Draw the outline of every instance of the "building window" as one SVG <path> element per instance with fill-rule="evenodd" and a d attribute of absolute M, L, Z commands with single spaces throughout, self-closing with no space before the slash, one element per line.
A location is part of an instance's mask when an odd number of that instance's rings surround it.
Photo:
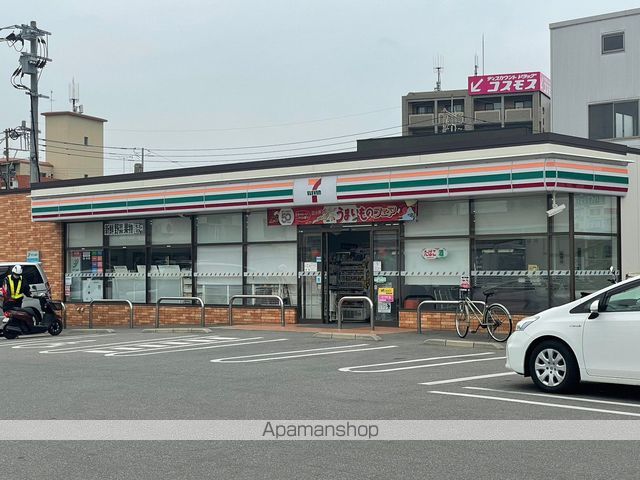
<path fill-rule="evenodd" d="M 638 136 L 638 100 L 633 101 L 619 102 L 589 105 L 589 139 L 596 139 L 623 138 Z"/>
<path fill-rule="evenodd" d="M 497 295 L 491 299 L 503 304 L 512 311 L 540 311 L 548 308 L 548 291 L 549 287 L 547 274 L 538 275 L 534 272 L 547 270 L 548 254 L 547 237 L 511 237 L 484 239 L 475 239 L 473 246 L 472 253 L 474 276 L 473 281 L 475 298 L 484 300 L 483 291 L 495 289 Z"/>
<path fill-rule="evenodd" d="M 445 201 L 419 202 L 418 207 L 418 215 L 415 221 L 411 222 L 406 222 L 404 226 L 404 233 L 405 237 L 437 236 L 449 236 L 468 235 L 469 231 L 469 204 L 468 200 L 449 200 Z"/>
<path fill-rule="evenodd" d="M 415 105 L 414 108 L 414 114 L 432 114 L 434 109 L 433 105 Z"/>
<path fill-rule="evenodd" d="M 530 196 L 476 199 L 474 203 L 474 212 L 475 233 L 485 235 L 523 233 L 545 233 L 547 229 L 547 199 L 545 195 Z"/>
<path fill-rule="evenodd" d="M 279 295 L 286 305 L 295 305 L 297 297 L 297 243 L 284 243 L 264 244 L 251 244 L 247 246 L 247 294 L 256 295 Z M 269 299 L 261 299 L 252 302 L 257 305 L 276 305 L 277 301 Z"/>
<path fill-rule="evenodd" d="M 146 299 L 146 277 L 145 220 L 138 220 L 113 221 L 104 223 L 104 236 L 108 247 L 106 255 L 105 278 L 105 297 L 112 299 L 125 299 L 135 302 L 144 303 Z"/>
<path fill-rule="evenodd" d="M 232 296 L 243 293 L 243 216 L 241 212 L 206 215 L 196 217 L 197 246 L 196 279 L 196 293 L 198 297 L 202 298 L 205 304 L 214 304 L 227 305 Z"/>
<path fill-rule="evenodd" d="M 602 54 L 621 52 L 625 51 L 624 50 L 624 32 L 616 32 L 602 35 Z"/>
<path fill-rule="evenodd" d="M 67 252 L 65 282 L 65 296 L 67 300 L 82 302 L 89 302 L 94 299 L 103 299 L 103 245 L 102 222 L 88 222 L 86 223 L 75 223 L 67 225 Z"/>
<path fill-rule="evenodd" d="M 89 145 L 89 139 L 86 135 L 84 138 L 84 145 L 87 146 Z"/>

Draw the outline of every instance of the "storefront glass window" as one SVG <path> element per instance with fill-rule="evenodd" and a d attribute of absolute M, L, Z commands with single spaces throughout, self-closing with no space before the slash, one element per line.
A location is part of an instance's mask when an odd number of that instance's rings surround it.
<path fill-rule="evenodd" d="M 600 195 L 574 194 L 574 232 L 615 234 L 617 231 L 617 198 L 609 196 Z"/>
<path fill-rule="evenodd" d="M 103 248 L 87 248 L 85 249 L 73 249 L 67 250 L 67 260 L 65 278 L 65 296 L 67 300 L 81 302 L 90 302 L 91 300 L 103 298 Z"/>
<path fill-rule="evenodd" d="M 247 234 L 249 242 L 287 241 L 295 241 L 297 237 L 297 230 L 295 226 L 269 226 L 267 223 L 267 211 L 259 211 L 257 212 L 251 212 L 247 213 Z"/>
<path fill-rule="evenodd" d="M 405 237 L 429 236 L 464 235 L 468 234 L 469 228 L 469 200 L 463 200 L 424 202 L 419 202 L 418 207 L 418 214 L 416 220 L 412 222 L 406 222 L 404 233 Z"/>
<path fill-rule="evenodd" d="M 607 281 L 610 277 L 609 269 L 612 265 L 617 271 L 618 267 L 617 238 L 606 236 L 584 236 L 576 235 L 575 240 L 575 294 L 577 299 L 581 297 L 611 284 Z"/>
<path fill-rule="evenodd" d="M 102 246 L 103 242 L 102 222 L 89 222 L 85 223 L 73 223 L 67 224 L 67 247 L 73 247 Z"/>
<path fill-rule="evenodd" d="M 400 300 L 399 293 L 398 250 L 398 231 L 373 231 L 373 267 L 374 293 L 375 321 L 392 321 L 396 318 Z"/>
<path fill-rule="evenodd" d="M 150 220 L 152 233 L 151 234 L 153 245 L 166 245 L 191 244 L 191 218 L 187 217 L 174 217 L 172 218 L 159 218 Z"/>
<path fill-rule="evenodd" d="M 106 279 L 105 292 L 105 297 L 112 299 L 127 299 L 133 302 L 143 303 L 146 301 L 145 280 L 145 273 L 146 259 L 144 246 L 137 248 L 112 248 L 107 251 L 107 262 L 105 275 Z"/>
<path fill-rule="evenodd" d="M 196 217 L 197 235 L 197 243 L 233 243 L 242 241 L 242 215 L 239 211 L 238 213 L 229 213 L 210 215 L 201 215 Z"/>
<path fill-rule="evenodd" d="M 403 294 L 403 308 L 410 309 L 415 309 L 421 300 L 457 300 L 461 275 L 469 275 L 469 238 L 453 238 L 451 239 L 435 239 L 405 240 L 404 257 L 405 272 Z"/>
<path fill-rule="evenodd" d="M 537 195 L 535 196 L 523 196 L 502 198 L 478 199 L 474 201 L 474 209 L 475 231 L 476 235 L 527 233 L 542 233 L 547 232 L 547 195 Z"/>
<path fill-rule="evenodd" d="M 529 312 L 545 310 L 548 306 L 548 278 L 546 274 L 548 257 L 547 237 L 531 237 L 527 238 L 475 239 L 472 252 L 474 276 L 473 275 L 474 298 L 484 300 L 483 291 L 491 289 L 496 291 L 496 295 L 489 301 L 502 303 L 509 309 L 515 312 Z"/>
<path fill-rule="evenodd" d="M 221 304 L 228 305 L 230 298 L 235 295 L 242 294 L 242 278 L 243 274 L 242 261 L 242 245 L 226 245 L 222 246 L 198 246 L 196 275 L 197 285 L 197 295 L 207 304 Z"/>
<path fill-rule="evenodd" d="M 281 244 L 251 244 L 247 246 L 247 294 L 274 294 L 282 297 L 286 305 L 295 305 L 297 296 L 296 243 L 285 243 Z M 269 300 L 255 300 L 254 304 L 276 304 L 276 302 Z"/>
<path fill-rule="evenodd" d="M 150 270 L 148 273 L 149 281 L 149 298 L 150 302 L 155 303 L 159 297 L 169 297 L 192 296 L 192 272 L 191 247 L 159 247 L 151 249 Z"/>
<path fill-rule="evenodd" d="M 561 212 L 551 217 L 552 227 L 552 231 L 555 233 L 565 233 L 569 232 L 570 215 L 569 214 L 570 210 L 569 205 L 570 199 L 568 193 L 564 193 L 560 194 L 556 194 L 556 205 L 565 205 L 565 209 Z M 552 205 L 551 203 L 548 206 L 550 209 Z"/>
<path fill-rule="evenodd" d="M 551 270 L 549 275 L 551 307 L 567 303 L 571 300 L 570 283 L 571 265 L 570 267 L 571 255 L 569 237 L 566 235 L 562 236 L 553 236 L 551 242 Z"/>

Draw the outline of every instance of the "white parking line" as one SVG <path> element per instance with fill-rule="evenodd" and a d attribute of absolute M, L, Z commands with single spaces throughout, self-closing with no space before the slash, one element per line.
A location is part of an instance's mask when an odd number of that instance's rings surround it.
<path fill-rule="evenodd" d="M 244 340 L 252 340 L 264 337 L 254 337 L 256 338 L 239 339 L 234 342 L 224 341 L 226 342 L 220 342 L 206 346 L 199 346 L 183 348 L 170 349 L 160 349 L 144 352 L 128 353 L 130 352 L 118 352 L 108 351 L 104 356 L 111 357 L 127 357 L 144 356 L 162 354 L 209 349 L 231 347 L 246 345 L 250 345 L 275 342 L 286 341 L 286 338 L 252 341 L 241 341 Z"/>
<path fill-rule="evenodd" d="M 298 358 L 314 356 L 359 352 L 361 351 L 378 350 L 398 347 L 394 345 L 378 347 L 360 348 L 355 347 L 366 347 L 370 344 L 358 344 L 349 346 L 329 347 L 313 349 L 278 352 L 267 353 L 250 355 L 233 357 L 220 358 L 211 360 L 212 363 L 248 363 Z M 258 357 L 268 357 L 266 358 L 256 358 Z"/>
<path fill-rule="evenodd" d="M 504 373 L 499 373 L 483 375 L 455 378 L 450 379 L 427 382 L 419 383 L 422 385 L 436 385 L 463 382 L 481 379 L 499 377 L 503 376 L 516 375 L 516 372 L 502 372 Z M 465 388 L 471 388 L 470 386 Z"/>
<path fill-rule="evenodd" d="M 81 343 L 95 342 L 99 338 L 109 337 L 116 334 L 94 334 L 71 336 L 50 337 L 47 333 L 47 336 L 43 336 L 28 338 L 20 338 L 17 343 L 14 341 L 10 341 L 1 345 L 0 346 L 9 348 L 20 349 L 40 348 L 50 346 L 49 348 L 55 348 L 56 346 L 73 345 Z"/>
<path fill-rule="evenodd" d="M 493 355 L 492 352 L 477 353 L 460 355 L 443 356 L 423 358 L 408 360 L 373 364 L 347 367 L 342 367 L 338 371 L 354 373 L 378 373 L 422 368 L 426 368 L 443 364 L 436 364 L 414 365 L 385 369 L 367 370 L 363 370 L 369 367 L 396 365 L 411 363 L 424 362 L 435 360 L 439 360 L 477 356 Z"/>
<path fill-rule="evenodd" d="M 548 407 L 584 411 L 617 415 L 637 417 L 640 417 L 640 413 L 636 413 L 614 410 L 609 410 L 586 407 L 575 406 L 562 404 L 541 402 L 501 397 L 454 392 L 435 391 L 431 391 L 428 393 L 451 396 L 455 396 L 488 400 L 493 400 L 512 403 L 524 404 Z"/>
<path fill-rule="evenodd" d="M 463 387 L 472 390 L 497 392 L 540 397 L 568 400 L 579 402 L 595 403 L 602 404 L 620 406 L 624 406 L 636 408 L 640 408 L 640 404 L 634 403 L 621 402 L 602 400 L 584 398 L 578 397 L 558 395 L 554 394 L 536 393 L 515 391 L 511 391 L 488 388 L 480 387 Z"/>
<path fill-rule="evenodd" d="M 94 347 L 100 349 L 109 347 L 129 345 L 136 345 L 144 343 L 149 343 L 149 339 L 140 339 L 136 340 L 131 340 L 118 342 L 94 344 L 90 346 L 74 346 L 67 348 L 60 348 L 52 351 L 46 350 L 41 351 L 38 353 L 72 353 L 76 351 L 82 351 L 88 348 Z M 169 337 L 165 337 L 158 339 L 154 339 L 155 343 L 162 343 L 165 341 L 169 341 L 192 338 L 196 338 L 196 335 L 188 335 L 190 336 Z M 57 344 L 53 347 L 48 348 L 56 348 Z M 47 344 L 43 345 L 47 347 Z"/>

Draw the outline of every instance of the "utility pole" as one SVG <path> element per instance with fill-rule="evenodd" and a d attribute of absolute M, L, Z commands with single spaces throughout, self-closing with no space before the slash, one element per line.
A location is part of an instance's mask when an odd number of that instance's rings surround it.
<path fill-rule="evenodd" d="M 14 25 L 6 28 L 19 30 L 19 34 L 13 33 L 0 40 L 8 42 L 12 47 L 19 41 L 23 46 L 25 41 L 29 41 L 29 52 L 21 52 L 19 63 L 20 67 L 14 71 L 11 80 L 14 87 L 25 91 L 30 96 L 31 124 L 30 167 L 30 180 L 31 184 L 40 182 L 38 146 L 38 104 L 40 96 L 38 92 L 38 83 L 39 71 L 43 69 L 47 62 L 52 61 L 47 57 L 48 49 L 47 41 L 43 38 L 51 33 L 37 28 L 36 21 L 31 21 L 29 25 Z M 30 86 L 28 87 L 22 83 L 21 78 L 25 75 L 30 75 Z M 38 48 L 42 49 L 42 56 Z"/>
<path fill-rule="evenodd" d="M 142 147 L 141 152 L 141 167 L 143 173 L 144 171 L 144 153 L 145 149 L 146 148 Z"/>

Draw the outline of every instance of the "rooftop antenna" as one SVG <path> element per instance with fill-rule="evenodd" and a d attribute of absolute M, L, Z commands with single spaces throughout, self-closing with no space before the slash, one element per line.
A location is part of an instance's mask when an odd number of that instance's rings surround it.
<path fill-rule="evenodd" d="M 443 62 L 443 58 L 441 55 L 437 55 L 434 59 L 434 70 L 437 74 L 437 80 L 436 85 L 434 90 L 437 91 L 441 91 L 441 73 L 444 68 Z"/>
<path fill-rule="evenodd" d="M 72 81 L 69 85 L 69 100 L 72 105 L 72 111 L 77 114 L 79 107 L 78 103 L 79 101 L 79 84 L 75 83 L 75 79 L 72 77 Z"/>
<path fill-rule="evenodd" d="M 53 90 L 50 90 L 50 98 L 49 96 L 50 102 L 50 110 L 52 113 L 53 109 L 53 104 L 54 100 L 53 95 Z"/>
<path fill-rule="evenodd" d="M 475 53 L 474 60 L 474 76 L 477 76 L 478 74 L 478 66 L 479 68 L 478 61 L 478 55 L 479 54 Z"/>
<path fill-rule="evenodd" d="M 485 56 L 484 37 L 484 32 L 482 35 L 482 74 L 484 77 L 485 73 Z"/>

